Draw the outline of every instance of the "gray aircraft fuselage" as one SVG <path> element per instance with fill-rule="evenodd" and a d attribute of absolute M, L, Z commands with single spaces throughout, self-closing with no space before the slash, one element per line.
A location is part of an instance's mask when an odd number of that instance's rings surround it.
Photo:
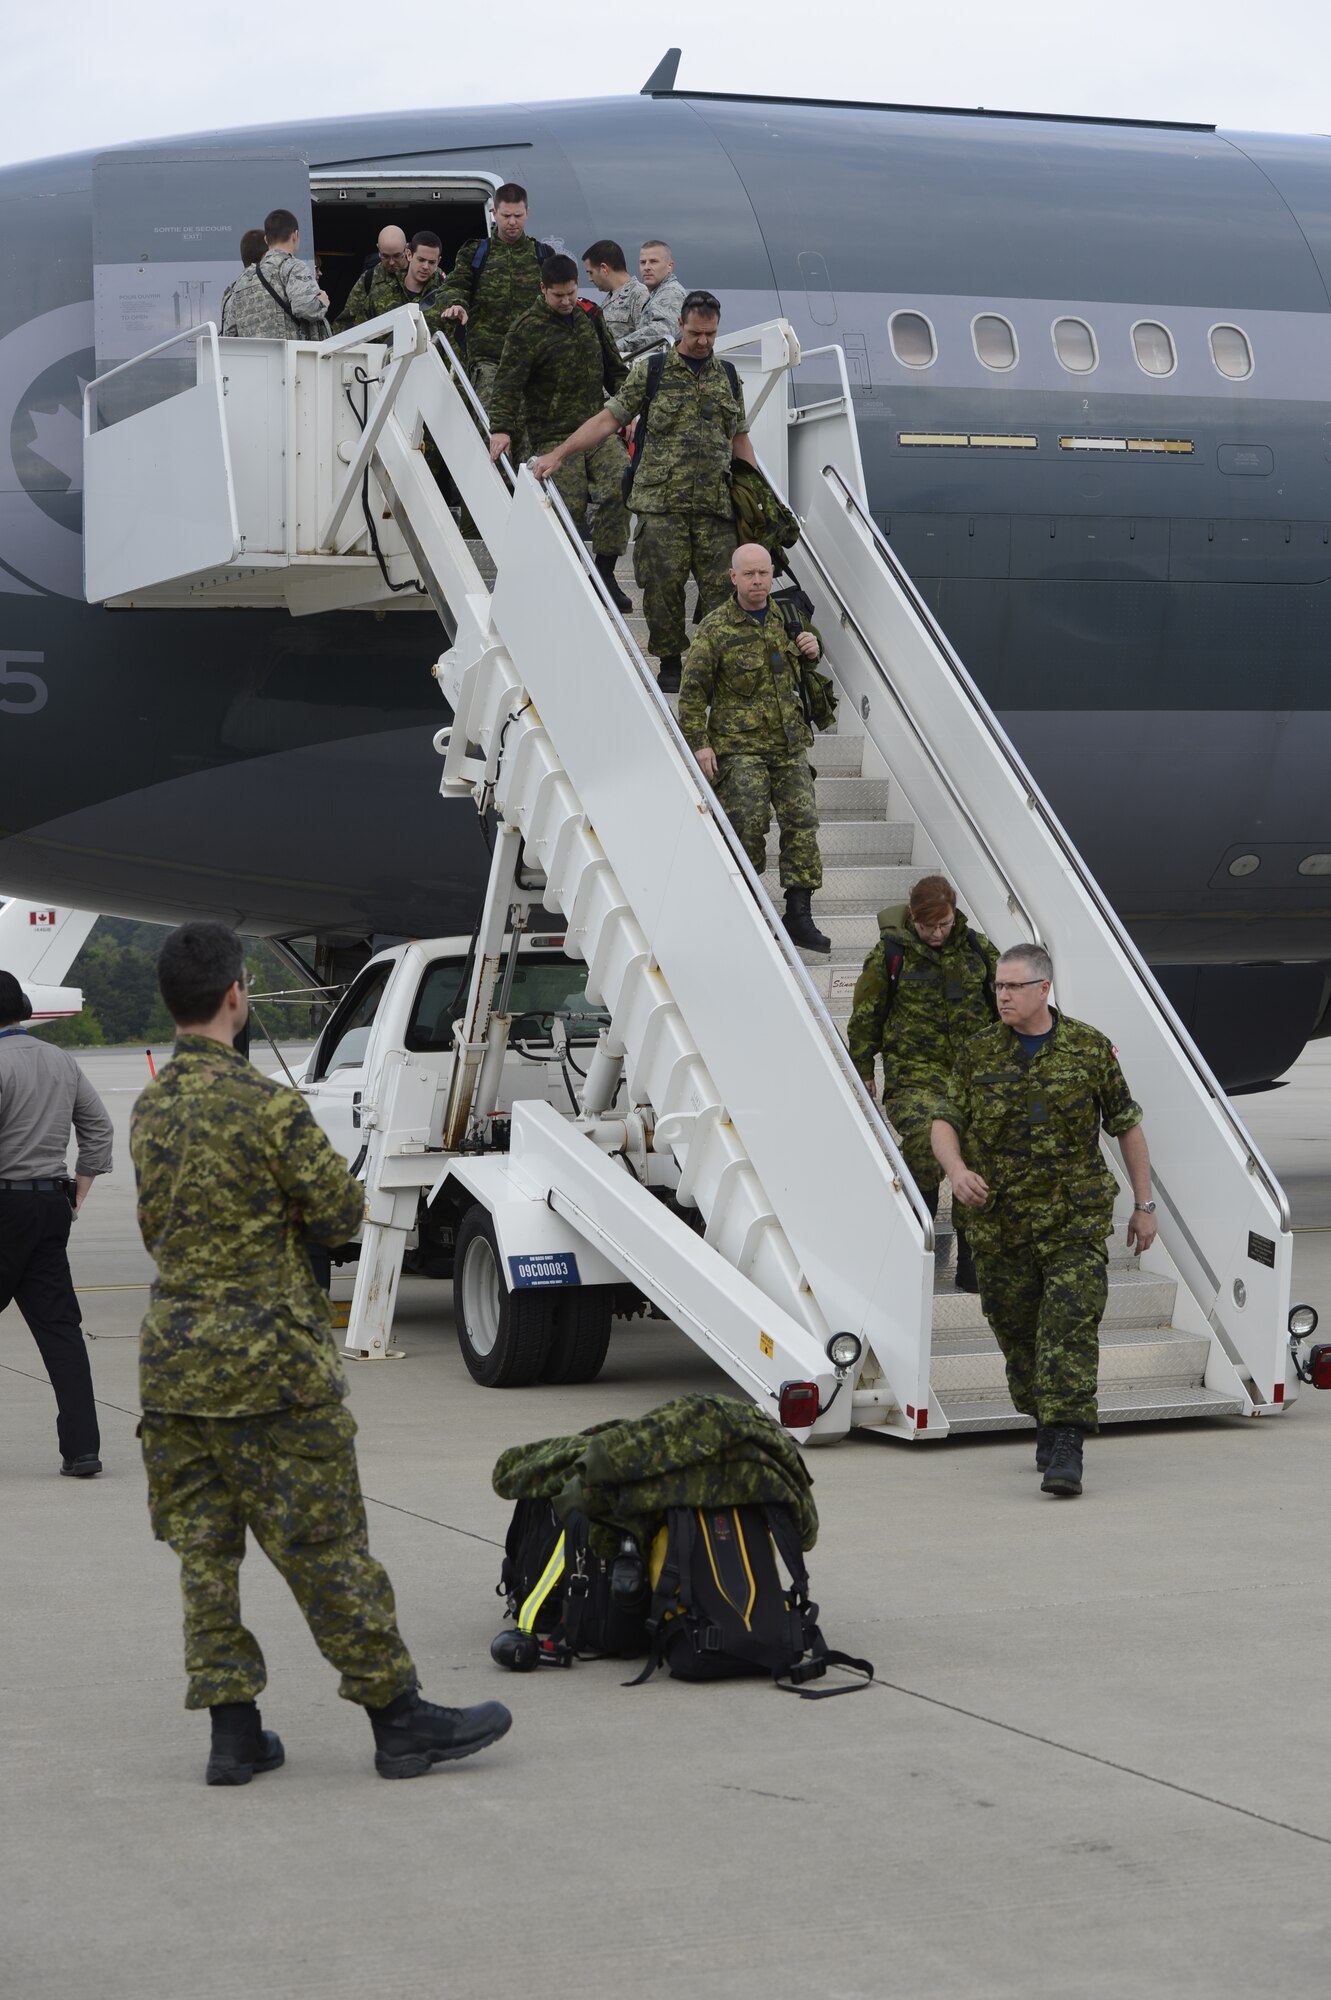
<path fill-rule="evenodd" d="M 531 190 L 531 232 L 577 253 L 595 238 L 669 237 L 683 282 L 715 290 L 731 327 L 785 314 L 807 347 L 840 343 L 851 373 L 871 507 L 1117 907 L 1214 1054 L 1225 1041 L 1218 1017 L 1246 1009 L 1254 1077 L 1317 1029 L 1331 951 L 1330 655 L 1331 651 L 1331 140 L 1220 134 L 1209 129 L 668 94 L 616 100 L 362 117 L 44 161 L 0 173 L 0 881 L 7 891 L 151 918 L 213 913 L 269 934 L 433 934 L 471 929 L 487 861 L 472 813 L 437 799 L 437 624 L 416 614 L 112 611 L 82 601 L 78 388 L 107 356 L 93 335 L 114 277 L 97 248 L 115 237 L 118 163 L 212 178 L 218 206 L 282 148 L 314 179 L 313 244 L 371 247 L 379 222 L 433 199 L 441 222 L 480 180 L 517 179 Z M 134 257 L 169 259 L 146 215 Z M 235 212 L 224 258 L 261 213 Z M 1228 968 L 1259 965 L 1260 981 L 1238 986 Z"/>

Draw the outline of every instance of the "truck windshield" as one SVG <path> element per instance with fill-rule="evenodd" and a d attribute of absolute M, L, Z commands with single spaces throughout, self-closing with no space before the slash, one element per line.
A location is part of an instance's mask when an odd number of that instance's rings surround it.
<path fill-rule="evenodd" d="M 559 953 L 521 953 L 512 986 L 510 1044 L 551 1045 L 553 1018 L 561 1015 L 567 1022 L 570 1041 L 593 1042 L 609 1018 L 605 1010 L 591 1006 L 585 994 L 586 966 Z M 454 1025 L 465 1010 L 470 973 L 469 963 L 460 957 L 432 962 L 421 981 L 405 1038 L 407 1050 L 418 1053 L 452 1050 Z"/>

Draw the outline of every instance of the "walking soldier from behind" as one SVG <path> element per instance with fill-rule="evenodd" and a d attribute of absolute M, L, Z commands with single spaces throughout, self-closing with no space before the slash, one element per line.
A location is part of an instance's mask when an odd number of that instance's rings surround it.
<path fill-rule="evenodd" d="M 267 1680 L 262 1652 L 240 1617 L 239 1576 L 248 1528 L 290 1587 L 322 1652 L 341 1672 L 341 1696 L 367 1707 L 376 1743 L 376 1768 L 385 1778 L 410 1777 L 483 1748 L 505 1733 L 512 1718 L 499 1704 L 445 1710 L 420 1699 L 412 1660 L 399 1633 L 390 1578 L 370 1553 L 344 1375 L 306 1245 L 343 1243 L 361 1223 L 363 1193 L 313 1120 L 300 1094 L 261 1075 L 232 1044 L 248 1018 L 247 981 L 239 937 L 219 923 L 190 923 L 170 934 L 158 960 L 159 985 L 180 1031 L 172 1061 L 137 1100 L 131 1126 L 141 1234 L 158 1267 L 140 1349 L 141 1430 L 153 1530 L 180 1556 L 188 1679 L 186 1707 L 212 1710 L 208 1784 L 237 1785 L 284 1762 L 281 1741 L 262 1725 L 255 1699 Z"/>
<path fill-rule="evenodd" d="M 994 983 L 1000 1021 L 962 1047 L 933 1127 L 933 1149 L 952 1186 L 954 1201 L 966 1205 L 983 1309 L 1005 1358 L 1011 1401 L 1037 1425 L 1036 1463 L 1046 1492 L 1068 1497 L 1082 1492 L 1083 1435 L 1097 1429 L 1098 1328 L 1107 1300 L 1107 1254 L 1116 1184 L 1100 1152 L 1100 1128 L 1118 1139 L 1135 1198 L 1127 1242 L 1140 1256 L 1157 1233 L 1141 1108 L 1132 1099 L 1112 1046 L 1103 1033 L 1048 1006 L 1053 964 L 1043 947 L 1023 944 L 1001 954 Z"/>
<path fill-rule="evenodd" d="M 507 336 L 490 403 L 491 457 L 497 460 L 524 426 L 536 453 L 552 449 L 568 432 L 599 412 L 627 372 L 598 306 L 578 300 L 578 268 L 571 258 L 557 254 L 542 266 L 541 303 L 517 320 Z M 615 579 L 615 564 L 628 545 L 628 518 L 623 495 L 623 480 L 628 461 L 622 441 L 614 434 L 559 469 L 554 481 L 580 530 L 590 505 L 596 507 L 593 543 L 596 566 L 614 603 L 623 612 L 632 604 Z"/>
<path fill-rule="evenodd" d="M 267 248 L 258 263 L 248 268 L 227 289 L 220 331 L 226 337 L 321 340 L 327 337 L 328 298 L 310 267 L 299 258 L 299 223 L 293 212 L 277 208 L 266 216 L 262 230 Z"/>
<path fill-rule="evenodd" d="M 693 292 L 685 300 L 677 345 L 668 355 L 639 360 L 606 407 L 534 464 L 538 478 L 553 476 L 570 458 L 593 448 L 616 429 L 640 419 L 630 503 L 638 516 L 634 549 L 635 576 L 643 592 L 649 649 L 658 659 L 661 690 L 677 691 L 685 642 L 685 600 L 690 573 L 697 580 L 697 619 L 725 604 L 734 533 L 731 475 L 732 458 L 755 464 L 736 370 L 713 357 L 721 307 L 711 293 Z"/>
<path fill-rule="evenodd" d="M 89 1362 L 67 1255 L 70 1231 L 96 1176 L 110 1172 L 112 1164 L 112 1122 L 73 1055 L 28 1036 L 22 1024 L 32 1016 L 32 1005 L 12 973 L 0 972 L 0 1311 L 14 1300 L 34 1337 L 56 1396 L 61 1473 L 83 1479 L 101 1473 L 100 1438 Z M 65 1162 L 72 1124 L 78 1139 L 75 1177 L 69 1178 Z"/>
<path fill-rule="evenodd" d="M 526 190 L 514 182 L 500 186 L 493 198 L 494 224 L 488 236 L 464 242 L 440 295 L 441 319 L 464 330 L 467 374 L 487 414 L 505 340 L 515 321 L 539 302 L 542 264 L 556 252 L 553 246 L 525 235 L 528 208 Z M 516 438 L 516 457 L 527 458 L 525 439 Z"/>
<path fill-rule="evenodd" d="M 847 1042 L 857 1070 L 871 1093 L 875 1087 L 874 1058 L 883 1056 L 883 1112 L 899 1137 L 909 1170 L 936 1218 L 942 1172 L 932 1149 L 932 1126 L 938 1099 L 945 1093 L 963 1043 L 995 1021 L 994 981 L 998 952 L 957 907 L 955 889 L 945 877 L 933 873 L 914 883 L 907 903 L 879 912 L 880 939 L 868 955 L 856 986 Z M 957 1202 L 952 1209 L 957 1238 L 956 1288 L 969 1293 L 977 1289 L 964 1205 Z"/>
<path fill-rule="evenodd" d="M 680 729 L 729 818 L 757 874 L 766 868 L 766 838 L 773 811 L 780 830 L 779 873 L 786 896 L 785 927 L 794 944 L 821 953 L 830 952 L 831 940 L 815 928 L 810 896 L 822 883 L 814 777 L 807 757 L 814 738 L 805 697 L 806 672 L 820 656 L 820 641 L 812 629 L 791 637 L 779 610 L 768 602 L 774 572 L 766 549 L 751 543 L 735 550 L 729 574 L 734 593 L 730 601 L 703 619 L 685 661 L 679 703 Z"/>

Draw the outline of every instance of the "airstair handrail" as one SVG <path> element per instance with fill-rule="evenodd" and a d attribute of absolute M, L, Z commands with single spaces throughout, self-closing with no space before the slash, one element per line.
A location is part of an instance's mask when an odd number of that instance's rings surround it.
<path fill-rule="evenodd" d="M 698 766 L 679 725 L 624 618 L 615 605 L 559 492 L 549 481 L 544 489 L 558 523 L 611 619 L 636 672 L 650 694 L 707 805 L 711 817 L 812 1013 L 841 1073 L 858 1100 L 876 1142 L 911 1203 L 924 1232 L 924 1248 L 934 1248 L 934 1222 L 901 1153 L 864 1082 L 855 1069 L 846 1046 L 774 906 L 713 789 Z"/>
<path fill-rule="evenodd" d="M 823 467 L 824 477 L 839 490 L 844 505 L 864 529 L 975 712 L 1011 772 L 1025 792 L 1028 805 L 1058 849 L 1063 862 L 1132 967 L 1163 1024 L 1247 1158 L 1249 1169 L 1265 1190 L 1277 1212 L 1282 1232 L 1292 1227 L 1288 1199 L 1216 1077 L 1154 977 L 1122 921 L 1082 859 L 1018 751 L 875 522 L 835 464 Z M 855 630 L 872 663 L 921 740 L 925 741 L 876 651 L 856 626 Z M 802 544 L 839 603 L 841 598 L 808 544 Z M 992 860 L 992 852 L 967 812 L 966 820 Z M 944 778 L 937 758 L 929 745 L 930 760 Z M 1007 883 L 1006 872 L 998 865 L 998 878 Z M 1033 936 L 1036 930 L 1023 908 Z"/>
<path fill-rule="evenodd" d="M 195 341 L 206 335 L 212 348 L 217 399 L 220 411 L 223 392 L 218 340 L 218 328 L 215 322 L 209 321 L 194 327 L 180 330 L 166 340 L 107 370 L 85 383 L 82 396 L 83 416 L 83 434 L 85 438 L 95 434 L 91 421 L 93 393 L 114 378 L 138 367 L 177 345 Z"/>

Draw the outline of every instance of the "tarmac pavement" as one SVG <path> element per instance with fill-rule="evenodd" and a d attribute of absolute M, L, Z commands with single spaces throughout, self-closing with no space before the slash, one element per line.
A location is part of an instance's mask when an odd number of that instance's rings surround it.
<path fill-rule="evenodd" d="M 857 1438 L 811 1457 L 823 1530 L 809 1565 L 828 1643 L 876 1662 L 878 1685 L 837 1702 L 803 1703 L 758 1684 L 619 1686 L 634 1669 L 608 1662 L 509 1677 L 488 1660 L 507 1507 L 489 1488 L 503 1446 L 643 1409 L 685 1388 L 727 1385 L 679 1334 L 654 1322 L 617 1333 L 602 1380 L 586 1387 L 483 1392 L 467 1376 L 453 1335 L 448 1285 L 406 1281 L 396 1325 L 407 1358 L 351 1371 L 373 1547 L 388 1567 L 427 1696 L 451 1704 L 498 1696 L 515 1710 L 513 1732 L 490 1752 L 407 1785 L 377 1779 L 364 1715 L 342 1701 L 283 1584 L 255 1550 L 244 1571 L 246 1612 L 270 1663 L 263 1718 L 284 1735 L 287 1766 L 239 1791 L 204 1787 L 208 1718 L 184 1710 L 176 1559 L 150 1537 L 137 1444 L 136 1337 L 151 1268 L 135 1231 L 126 1124 L 147 1063 L 137 1050 L 82 1055 L 117 1124 L 116 1170 L 90 1197 L 72 1246 L 103 1422 L 103 1478 L 60 1483 L 50 1388 L 17 1310 L 0 1314 L 0 1667 L 4 1808 L 0 1829 L 0 1992 L 9 2000 L 96 1993 L 99 2000 L 462 2000 L 517 1991 L 643 2000 L 860 2000 L 887 1994 L 968 2000 L 1325 1994 L 1331 1979 L 1331 1717 L 1321 1700 L 1331 1613 L 1322 1519 L 1331 1435 L 1331 1398 L 1307 1390 L 1285 1418 L 1113 1429 L 1088 1445 L 1086 1496 L 1074 1505 L 1041 1497 L 1028 1435 L 906 1447 Z M 1288 1085 L 1238 1107 L 1289 1190 L 1297 1226 L 1296 1293 L 1331 1314 L 1331 1048 L 1315 1044 Z"/>

